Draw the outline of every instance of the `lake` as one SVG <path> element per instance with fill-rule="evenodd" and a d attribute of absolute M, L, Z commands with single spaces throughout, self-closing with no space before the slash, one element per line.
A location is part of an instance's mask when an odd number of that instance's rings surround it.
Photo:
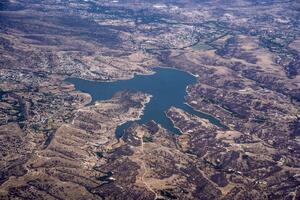
<path fill-rule="evenodd" d="M 185 103 L 186 90 L 186 86 L 196 83 L 196 78 L 190 74 L 179 70 L 168 68 L 154 68 L 155 73 L 150 75 L 135 75 L 134 78 L 127 80 L 120 80 L 112 82 L 102 82 L 92 81 L 76 78 L 70 78 L 65 80 L 75 85 L 76 89 L 89 94 L 92 96 L 92 100 L 91 104 L 96 101 L 107 100 L 113 97 L 115 93 L 123 90 L 138 91 L 153 95 L 149 103 L 145 105 L 145 109 L 143 114 L 140 119 L 134 122 L 139 124 L 143 124 L 153 120 L 158 123 L 163 127 L 176 134 L 180 134 L 179 130 L 175 128 L 172 122 L 165 114 L 168 109 L 173 106 L 181 109 L 189 113 L 208 120 L 212 123 L 222 128 L 226 127 L 217 119 L 210 115 L 195 110 Z M 130 127 L 133 121 L 129 121 L 117 127 L 116 132 L 116 137 L 120 138 L 126 128 Z"/>

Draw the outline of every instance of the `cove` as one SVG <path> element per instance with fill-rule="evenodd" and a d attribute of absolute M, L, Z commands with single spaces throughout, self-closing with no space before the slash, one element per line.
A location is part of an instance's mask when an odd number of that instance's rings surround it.
<path fill-rule="evenodd" d="M 139 124 L 143 124 L 153 120 L 168 130 L 176 134 L 180 134 L 179 130 L 175 128 L 171 120 L 166 116 L 165 112 L 172 106 L 179 108 L 189 113 L 208 120 L 213 124 L 222 128 L 227 128 L 219 120 L 210 115 L 195 110 L 185 103 L 186 87 L 196 82 L 196 78 L 187 72 L 169 68 L 154 68 L 155 73 L 150 75 L 135 75 L 134 78 L 127 80 L 120 80 L 112 82 L 102 82 L 92 81 L 76 78 L 69 78 L 65 80 L 73 84 L 74 84 L 76 89 L 89 94 L 92 96 L 92 102 L 111 99 L 115 93 L 123 90 L 138 91 L 153 95 L 149 103 L 145 105 L 144 112 L 140 119 L 134 122 Z M 124 130 L 131 126 L 134 121 L 129 121 L 117 127 L 116 132 L 116 137 L 119 138 L 123 135 Z"/>

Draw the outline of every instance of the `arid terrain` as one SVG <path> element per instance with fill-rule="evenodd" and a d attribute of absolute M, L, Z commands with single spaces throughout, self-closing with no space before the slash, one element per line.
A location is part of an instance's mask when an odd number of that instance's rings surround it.
<path fill-rule="evenodd" d="M 118 0 L 111 1 L 105 0 L 1 0 L 0 5 L 0 199 L 145 199 L 200 199 L 247 200 L 278 199 L 293 200 L 300 199 L 300 2 L 296 0 Z M 115 138 L 115 130 L 120 124 L 140 118 L 151 96 L 138 91 L 120 91 L 110 99 L 90 104 L 92 98 L 89 94 L 76 90 L 75 86 L 64 79 L 72 77 L 98 81 L 112 81 L 131 78 L 136 74 L 149 74 L 155 66 L 176 68 L 193 74 L 197 79 L 196 83 L 187 87 L 186 103 L 196 110 L 206 113 L 220 120 L 228 128 L 221 128 L 202 118 L 190 114 L 179 108 L 171 107 L 165 114 L 180 131 L 180 135 L 172 133 L 153 120 L 143 124 L 132 123 L 121 138 Z"/>

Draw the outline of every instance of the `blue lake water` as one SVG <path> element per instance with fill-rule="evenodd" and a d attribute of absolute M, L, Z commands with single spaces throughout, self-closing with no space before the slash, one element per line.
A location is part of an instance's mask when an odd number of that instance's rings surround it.
<path fill-rule="evenodd" d="M 172 106 L 179 108 L 191 114 L 196 115 L 201 118 L 207 119 L 212 123 L 222 128 L 226 127 L 217 119 L 210 115 L 195 110 L 185 103 L 186 87 L 196 82 L 196 78 L 190 74 L 182 71 L 168 68 L 154 68 L 155 73 L 151 75 L 135 75 L 134 78 L 127 80 L 120 80 L 112 82 L 98 82 L 75 78 L 66 79 L 66 81 L 74 84 L 77 90 L 88 93 L 92 96 L 92 104 L 96 101 L 106 100 L 112 98 L 115 93 L 123 90 L 138 91 L 152 95 L 150 102 L 145 107 L 144 113 L 139 120 L 134 121 L 139 124 L 143 124 L 153 120 L 170 131 L 176 134 L 180 134 L 179 130 L 175 128 L 171 120 L 167 118 L 165 112 Z M 116 136 L 118 138 L 122 136 L 125 129 L 129 127 L 134 122 L 129 121 L 117 127 Z"/>

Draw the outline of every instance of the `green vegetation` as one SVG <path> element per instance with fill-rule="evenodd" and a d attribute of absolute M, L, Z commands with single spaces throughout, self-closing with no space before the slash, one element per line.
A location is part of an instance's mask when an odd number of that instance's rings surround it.
<path fill-rule="evenodd" d="M 214 49 L 212 47 L 204 43 L 200 42 L 197 43 L 197 44 L 193 46 L 194 49 L 203 50 L 209 50 Z"/>
<path fill-rule="evenodd" d="M 154 142 L 153 136 L 143 136 L 143 142 L 147 143 L 150 142 Z"/>

